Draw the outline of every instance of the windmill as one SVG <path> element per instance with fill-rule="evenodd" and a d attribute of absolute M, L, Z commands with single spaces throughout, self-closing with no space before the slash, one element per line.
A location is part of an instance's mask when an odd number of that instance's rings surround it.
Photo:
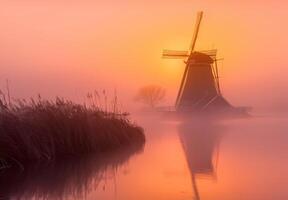
<path fill-rule="evenodd" d="M 164 50 L 162 56 L 163 58 L 176 59 L 184 59 L 184 62 L 186 65 L 176 100 L 175 107 L 177 111 L 196 110 L 202 110 L 227 107 L 225 108 L 232 107 L 222 96 L 220 88 L 218 71 L 216 55 L 217 53 L 217 49 L 208 50 L 204 51 L 195 51 L 196 42 L 199 32 L 200 26 L 203 16 L 203 11 L 198 12 L 194 32 L 189 50 L 187 51 Z"/>

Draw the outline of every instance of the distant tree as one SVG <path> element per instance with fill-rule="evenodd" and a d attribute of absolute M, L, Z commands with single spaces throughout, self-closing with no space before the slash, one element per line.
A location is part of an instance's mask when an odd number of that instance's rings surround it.
<path fill-rule="evenodd" d="M 164 101 L 166 93 L 165 89 L 159 86 L 153 85 L 150 85 L 140 88 L 134 100 L 137 102 L 140 102 L 147 105 L 152 108 L 153 108 L 163 101 Z"/>

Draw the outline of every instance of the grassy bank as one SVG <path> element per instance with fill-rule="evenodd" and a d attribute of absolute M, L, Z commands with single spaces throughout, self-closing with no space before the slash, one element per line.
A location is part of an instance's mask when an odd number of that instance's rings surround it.
<path fill-rule="evenodd" d="M 68 157 L 75 157 L 93 153 L 93 154 L 116 151 L 126 147 L 137 145 L 143 145 L 145 141 L 145 137 L 142 129 L 129 121 L 124 113 L 104 111 L 94 104 L 90 106 L 74 103 L 70 101 L 58 98 L 54 101 L 43 100 L 39 97 L 36 101 L 32 99 L 28 101 L 22 100 L 13 101 L 13 103 L 2 98 L 0 101 L 0 158 L 2 165 L 2 169 L 6 165 L 17 165 L 22 167 L 33 162 L 49 162 Z"/>

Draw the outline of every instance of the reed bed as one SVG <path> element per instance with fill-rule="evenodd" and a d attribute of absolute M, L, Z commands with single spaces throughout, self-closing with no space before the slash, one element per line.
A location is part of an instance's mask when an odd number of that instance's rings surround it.
<path fill-rule="evenodd" d="M 90 103 L 82 104 L 78 104 L 62 98 L 57 98 L 54 100 L 43 100 L 40 95 L 37 99 L 23 100 L 11 100 L 1 93 L 0 99 L 0 168 L 4 168 L 15 164 L 23 168 L 28 164 L 35 162 L 40 163 L 50 162 L 69 157 L 76 157 L 91 154 L 100 154 L 120 150 L 126 147 L 137 146 L 142 146 L 145 142 L 145 137 L 142 128 L 132 123 L 127 117 L 127 113 L 121 113 L 117 107 L 117 98 L 115 97 L 112 102 L 112 109 L 108 110 L 107 99 L 104 108 L 98 105 L 100 99 L 98 93 L 88 94 L 87 97 Z"/>

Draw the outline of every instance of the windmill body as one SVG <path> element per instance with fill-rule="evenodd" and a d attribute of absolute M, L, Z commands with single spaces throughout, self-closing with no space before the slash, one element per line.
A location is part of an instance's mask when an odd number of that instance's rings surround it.
<path fill-rule="evenodd" d="M 195 30 L 189 51 L 179 51 L 163 50 L 163 58 L 182 59 L 186 59 L 185 61 L 186 65 L 178 93 L 175 105 L 176 111 L 190 111 L 225 110 L 229 110 L 234 109 L 222 95 L 220 89 L 218 70 L 217 63 L 217 57 L 216 59 L 217 50 L 197 51 L 194 50 L 196 43 L 201 22 L 203 16 L 203 12 L 199 12 L 197 16 L 197 22 L 196 20 Z"/>
<path fill-rule="evenodd" d="M 187 72 L 184 78 L 184 82 L 183 86 L 179 89 L 179 95 L 178 99 L 176 103 L 177 110 L 203 110 L 221 108 L 226 107 L 230 107 L 229 103 L 222 97 L 216 75 L 213 68 L 214 59 L 208 55 L 204 53 L 198 52 L 193 52 L 190 57 L 186 64 Z"/>

